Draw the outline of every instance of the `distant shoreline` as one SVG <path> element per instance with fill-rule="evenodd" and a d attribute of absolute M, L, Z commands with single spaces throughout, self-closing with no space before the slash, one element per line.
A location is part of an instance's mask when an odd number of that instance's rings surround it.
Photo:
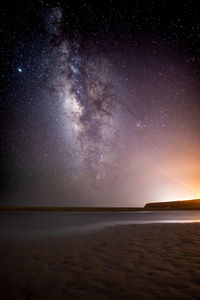
<path fill-rule="evenodd" d="M 42 211 L 61 212 L 98 212 L 109 211 L 114 212 L 114 211 L 118 212 L 123 211 L 143 211 L 144 209 L 145 208 L 127 207 L 72 207 L 46 206 L 45 207 L 41 206 L 34 207 L 32 206 L 0 206 L 0 211 Z"/>
<path fill-rule="evenodd" d="M 145 211 L 160 211 L 183 210 L 200 210 L 200 199 L 195 199 L 191 200 L 186 200 L 159 202 L 146 203 L 144 207 L 107 207 L 83 206 L 74 206 L 76 207 L 70 206 L 0 206 L 0 211 L 38 211 L 61 212 L 122 212 Z"/>
<path fill-rule="evenodd" d="M 46 207 L 40 206 L 35 206 L 37 207 L 29 206 L 0 206 L 0 212 L 6 211 L 10 211 L 17 212 L 15 211 L 34 212 L 125 212 L 146 211 L 164 211 L 185 210 L 200 210 L 200 207 L 182 207 L 184 206 L 176 207 L 165 207 L 167 206 L 159 207 L 136 207 L 59 207 L 53 206 L 55 207 L 49 206 L 44 206 Z"/>

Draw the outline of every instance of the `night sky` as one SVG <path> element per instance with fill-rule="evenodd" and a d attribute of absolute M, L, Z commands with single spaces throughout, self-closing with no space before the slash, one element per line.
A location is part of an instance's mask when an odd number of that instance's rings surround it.
<path fill-rule="evenodd" d="M 1 8 L 0 44 L 1 68 L 0 77 L 1 121 L 1 205 L 20 205 L 143 206 L 146 202 L 196 198 L 200 197 L 200 9 L 196 8 L 197 1 L 78 1 L 39 1 L 6 1 L 6 6 Z"/>

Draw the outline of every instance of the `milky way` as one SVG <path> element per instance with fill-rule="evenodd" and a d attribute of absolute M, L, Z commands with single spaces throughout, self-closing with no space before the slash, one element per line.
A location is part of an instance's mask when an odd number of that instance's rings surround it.
<path fill-rule="evenodd" d="M 109 179 L 106 176 L 110 166 L 113 162 L 113 148 L 115 144 L 116 137 L 114 116 L 115 112 L 115 103 L 117 99 L 117 86 L 115 82 L 111 64 L 104 56 L 93 53 L 95 49 L 87 49 L 85 54 L 81 48 L 78 41 L 69 42 L 63 37 L 63 33 L 61 27 L 61 21 L 62 11 L 58 8 L 54 8 L 50 14 L 50 21 L 48 25 L 48 29 L 50 34 L 50 44 L 53 43 L 52 56 L 51 64 L 53 64 L 54 74 L 49 79 L 49 85 L 53 83 L 55 90 L 55 96 L 61 111 L 60 117 L 62 121 L 67 140 L 72 152 L 73 166 L 76 166 L 78 173 L 82 172 L 85 179 L 89 177 L 92 184 L 98 186 L 98 182 L 105 182 Z"/>
<path fill-rule="evenodd" d="M 166 20 L 160 21 L 161 7 L 154 8 L 153 1 L 151 8 L 120 4 L 119 8 L 110 2 L 109 7 L 103 5 L 97 13 L 95 6 L 85 1 L 82 5 L 83 12 L 77 13 L 72 4 L 40 2 L 36 5 L 31 3 L 28 12 L 21 11 L 22 20 L 28 13 L 36 12 L 31 22 L 26 29 L 15 29 L 15 37 L 9 35 L 10 41 L 21 41 L 10 52 L 10 56 L 4 60 L 9 60 L 10 67 L 6 80 L 12 88 L 6 92 L 5 103 L 6 116 L 3 135 L 5 149 L 2 160 L 5 166 L 8 190 L 12 191 L 12 203 L 39 203 L 62 205 L 101 205 L 140 206 L 147 202 L 200 197 L 200 157 L 199 153 L 200 139 L 199 62 L 195 44 L 199 24 L 191 24 L 183 14 L 188 5 L 186 0 L 178 13 L 175 9 L 170 25 L 175 31 L 166 29 Z M 193 47 L 189 48 L 186 34 L 189 30 Z M 16 35 L 27 32 L 26 38 Z M 194 13 L 192 5 L 189 12 Z"/>

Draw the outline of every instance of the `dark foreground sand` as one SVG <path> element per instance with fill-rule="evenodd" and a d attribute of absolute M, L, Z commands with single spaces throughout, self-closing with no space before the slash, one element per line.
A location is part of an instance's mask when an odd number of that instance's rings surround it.
<path fill-rule="evenodd" d="M 0 299 L 103 299 L 200 299 L 200 224 L 168 224 L 128 225 L 112 227 L 100 231 L 63 238 L 16 241 L 0 241 L 0 255 L 1 259 L 0 270 Z"/>

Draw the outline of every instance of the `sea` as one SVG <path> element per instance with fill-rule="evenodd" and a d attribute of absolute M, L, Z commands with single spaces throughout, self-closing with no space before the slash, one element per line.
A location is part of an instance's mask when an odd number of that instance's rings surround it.
<path fill-rule="evenodd" d="M 184 210 L 177 211 L 146 211 L 124 212 L 4 212 L 0 212 L 0 239 L 15 239 L 34 238 L 58 236 L 65 236 L 73 234 L 87 233 L 96 230 L 100 230 L 110 226 L 133 224 L 174 223 L 187 223 L 200 222 L 200 211 Z"/>

